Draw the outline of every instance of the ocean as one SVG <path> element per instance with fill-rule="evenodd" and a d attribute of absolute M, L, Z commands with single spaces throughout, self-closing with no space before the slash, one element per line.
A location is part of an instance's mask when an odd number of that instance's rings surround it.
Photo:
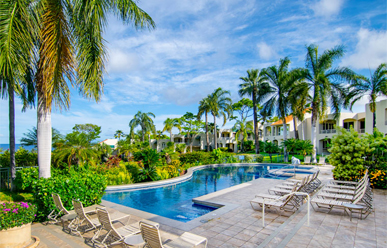
<path fill-rule="evenodd" d="M 30 151 L 35 147 L 33 146 L 23 146 L 20 144 L 16 144 L 15 147 L 17 151 L 20 147 L 22 147 L 27 150 Z M 0 149 L 2 149 L 3 153 L 4 151 L 9 149 L 9 144 L 0 144 Z"/>

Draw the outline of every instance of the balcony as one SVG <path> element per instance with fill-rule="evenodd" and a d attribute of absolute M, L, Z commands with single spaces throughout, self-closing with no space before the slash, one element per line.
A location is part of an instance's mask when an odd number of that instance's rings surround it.
<path fill-rule="evenodd" d="M 336 133 L 336 129 L 327 129 L 323 130 L 320 130 L 320 134 L 325 134 Z"/>

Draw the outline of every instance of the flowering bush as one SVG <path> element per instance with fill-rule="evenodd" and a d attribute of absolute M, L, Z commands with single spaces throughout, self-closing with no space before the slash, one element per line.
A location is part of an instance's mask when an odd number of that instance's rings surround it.
<path fill-rule="evenodd" d="M 370 172 L 369 176 L 371 185 L 373 188 L 377 188 L 386 189 L 387 187 L 387 182 L 386 184 L 387 179 L 387 175 L 386 171 L 375 169 L 375 170 Z"/>
<path fill-rule="evenodd" d="M 4 203 L 0 204 L 0 231 L 2 230 L 9 229 L 15 227 L 22 226 L 23 224 L 27 224 L 32 222 L 35 218 L 37 209 L 35 205 L 24 202 L 19 202 L 21 203 Z"/>

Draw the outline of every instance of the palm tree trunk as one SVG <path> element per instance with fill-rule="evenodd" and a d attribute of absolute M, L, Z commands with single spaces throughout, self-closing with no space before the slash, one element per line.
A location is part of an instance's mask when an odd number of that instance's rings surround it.
<path fill-rule="evenodd" d="M 52 138 L 51 114 L 51 111 L 45 108 L 45 102 L 43 98 L 39 96 L 38 92 L 38 98 L 37 121 L 37 146 L 38 154 L 39 176 L 41 178 L 47 178 L 51 177 L 51 160 Z"/>
<path fill-rule="evenodd" d="M 8 85 L 9 109 L 9 142 L 10 158 L 11 178 L 11 191 L 14 191 L 15 188 L 14 181 L 16 177 L 16 173 L 15 152 L 15 113 L 14 92 L 13 84 L 12 87 L 10 82 Z"/>
<path fill-rule="evenodd" d="M 170 130 L 170 140 L 172 143 L 172 127 Z"/>
<path fill-rule="evenodd" d="M 208 113 L 206 110 L 205 115 L 205 119 L 206 135 L 207 151 L 208 153 L 210 150 L 209 144 L 209 140 L 208 125 Z"/>
<path fill-rule="evenodd" d="M 190 152 L 192 153 L 193 141 L 193 137 L 191 134 L 190 148 Z"/>
<path fill-rule="evenodd" d="M 214 149 L 217 149 L 217 134 L 216 121 L 216 117 L 214 114 Z"/>
<path fill-rule="evenodd" d="M 311 127 L 311 139 L 313 147 L 312 154 L 312 163 L 316 163 L 317 162 L 316 158 L 317 152 L 316 153 L 317 141 L 317 132 L 316 125 L 317 119 L 316 115 L 313 110 L 312 116 Z"/>
<path fill-rule="evenodd" d="M 258 134 L 257 117 L 257 106 L 256 100 L 255 89 L 254 87 L 252 95 L 253 107 L 253 114 L 254 130 L 255 142 L 255 146 L 256 154 L 259 154 L 259 147 Z"/>
<path fill-rule="evenodd" d="M 294 127 L 295 139 L 298 140 L 299 140 L 299 135 L 297 125 L 297 121 L 295 116 L 293 116 L 293 123 Z"/>
<path fill-rule="evenodd" d="M 286 120 L 284 117 L 283 121 L 284 137 L 284 141 L 288 140 L 287 139 L 287 129 Z M 284 161 L 287 162 L 288 162 L 287 149 L 285 145 L 284 147 Z"/>
<path fill-rule="evenodd" d="M 373 130 L 376 126 L 376 112 L 373 112 Z"/>

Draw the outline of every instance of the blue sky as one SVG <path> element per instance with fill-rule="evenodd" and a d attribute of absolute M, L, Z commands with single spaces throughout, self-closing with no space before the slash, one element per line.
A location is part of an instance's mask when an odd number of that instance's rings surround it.
<path fill-rule="evenodd" d="M 105 33 L 107 44 L 108 60 L 106 66 L 104 95 L 99 103 L 87 100 L 78 95 L 77 90 L 72 90 L 70 110 L 65 112 L 54 110 L 52 114 L 52 125 L 64 134 L 69 133 L 75 124 L 90 123 L 102 126 L 101 139 L 113 138 L 115 131 L 119 129 L 129 133 L 128 124 L 138 110 L 154 113 L 157 129 L 162 129 L 162 122 L 168 117 L 180 117 L 188 111 L 196 114 L 199 101 L 218 87 L 231 91 L 233 100 L 240 100 L 237 92 L 240 81 L 239 77 L 246 75 L 246 70 L 253 68 L 264 68 L 278 63 L 279 59 L 289 55 L 292 62 L 291 67 L 303 67 L 305 62 L 305 45 L 313 43 L 318 45 L 321 52 L 337 45 L 346 45 L 346 54 L 337 64 L 347 66 L 360 73 L 369 77 L 369 69 L 374 70 L 379 64 L 387 61 L 387 2 L 383 0 L 368 1 L 330 0 L 312 1 L 256 0 L 231 1 L 217 0 L 165 0 L 161 2 L 154 0 L 144 0 L 137 3 L 156 21 L 157 29 L 152 31 L 136 31 L 132 26 L 124 25 L 114 16 L 109 16 L 109 24 Z M 36 109 L 31 109 L 21 114 L 21 103 L 17 100 L 16 109 L 16 137 L 17 143 L 26 131 L 36 125 Z M 8 100 L 0 100 L 0 143 L 8 143 Z M 354 112 L 364 112 L 364 104 L 368 101 L 366 97 L 354 107 Z M 234 123 L 228 123 L 225 127 L 231 127 Z"/>

